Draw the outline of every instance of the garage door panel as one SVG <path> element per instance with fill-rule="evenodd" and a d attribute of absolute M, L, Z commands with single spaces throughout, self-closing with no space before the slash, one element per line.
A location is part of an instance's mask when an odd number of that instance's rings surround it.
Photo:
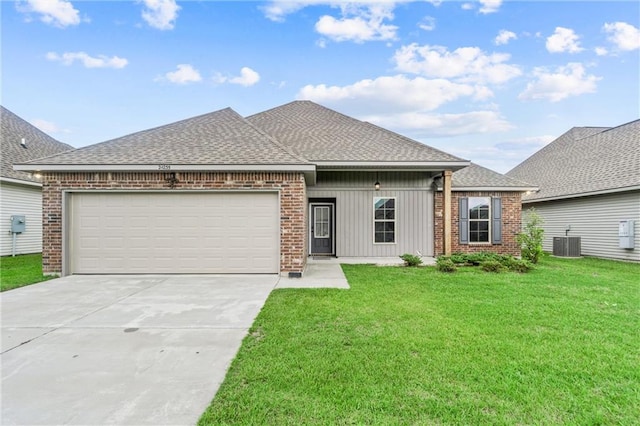
<path fill-rule="evenodd" d="M 71 232 L 69 247 L 71 273 L 277 273 L 279 268 L 279 218 L 277 193 L 80 193 L 71 195 Z"/>

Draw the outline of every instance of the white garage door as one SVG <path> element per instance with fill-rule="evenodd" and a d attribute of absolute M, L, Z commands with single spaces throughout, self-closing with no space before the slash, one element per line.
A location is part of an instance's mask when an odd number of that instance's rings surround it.
<path fill-rule="evenodd" d="M 279 221 L 278 198 L 276 193 L 150 193 L 76 193 L 71 195 L 70 234 L 68 247 L 71 273 L 98 273 L 111 274 L 134 273 L 277 273 L 279 269 Z"/>

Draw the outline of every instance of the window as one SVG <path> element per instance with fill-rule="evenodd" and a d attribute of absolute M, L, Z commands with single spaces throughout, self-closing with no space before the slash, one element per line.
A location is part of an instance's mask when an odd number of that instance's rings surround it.
<path fill-rule="evenodd" d="M 374 243 L 395 243 L 395 198 L 374 198 Z"/>
<path fill-rule="evenodd" d="M 460 244 L 476 244 L 481 243 L 502 244 L 502 220 L 501 222 L 502 209 L 501 198 L 497 197 L 493 198 L 487 197 L 464 197 L 459 199 L 459 220 L 458 227 Z"/>
<path fill-rule="evenodd" d="M 314 227 L 313 225 L 314 238 L 329 238 L 330 236 L 329 220 L 330 214 L 330 206 L 314 206 Z"/>
<path fill-rule="evenodd" d="M 489 236 L 490 214 L 490 198 L 486 197 L 471 197 L 468 199 L 469 217 L 469 243 L 490 242 Z"/>

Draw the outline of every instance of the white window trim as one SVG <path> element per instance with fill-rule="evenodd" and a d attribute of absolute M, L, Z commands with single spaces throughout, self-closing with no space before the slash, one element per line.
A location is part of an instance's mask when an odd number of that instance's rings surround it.
<path fill-rule="evenodd" d="M 397 223 L 398 205 L 396 197 L 374 197 L 373 202 L 373 216 L 372 239 L 374 245 L 393 245 L 397 244 Z M 375 224 L 378 222 L 394 222 L 394 242 L 376 242 L 375 235 Z M 394 219 L 392 220 L 387 219 L 383 220 L 375 220 L 376 205 L 377 201 L 382 200 L 389 200 L 394 199 Z"/>
<path fill-rule="evenodd" d="M 484 196 L 478 196 L 476 197 L 468 197 L 468 218 L 467 220 L 469 224 L 468 227 L 468 245 L 492 245 L 492 198 Z M 488 199 L 488 205 L 489 215 L 488 219 L 471 219 L 471 199 Z M 480 222 L 483 221 L 488 221 L 488 241 L 479 241 L 471 242 L 471 222 Z"/>

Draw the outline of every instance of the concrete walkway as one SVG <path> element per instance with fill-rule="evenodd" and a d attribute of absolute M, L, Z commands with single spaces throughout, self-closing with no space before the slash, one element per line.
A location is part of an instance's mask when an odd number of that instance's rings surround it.
<path fill-rule="evenodd" d="M 309 258 L 304 272 L 302 278 L 289 278 L 283 275 L 278 282 L 275 288 L 329 288 L 348 289 L 349 285 L 340 265 L 343 264 L 373 264 L 381 266 L 395 266 L 402 265 L 404 262 L 398 257 L 391 258 L 387 257 L 373 258 L 347 257 L 336 258 L 334 257 L 325 257 L 323 258 Z M 435 264 L 435 258 L 423 257 L 423 263 L 427 265 Z"/>

